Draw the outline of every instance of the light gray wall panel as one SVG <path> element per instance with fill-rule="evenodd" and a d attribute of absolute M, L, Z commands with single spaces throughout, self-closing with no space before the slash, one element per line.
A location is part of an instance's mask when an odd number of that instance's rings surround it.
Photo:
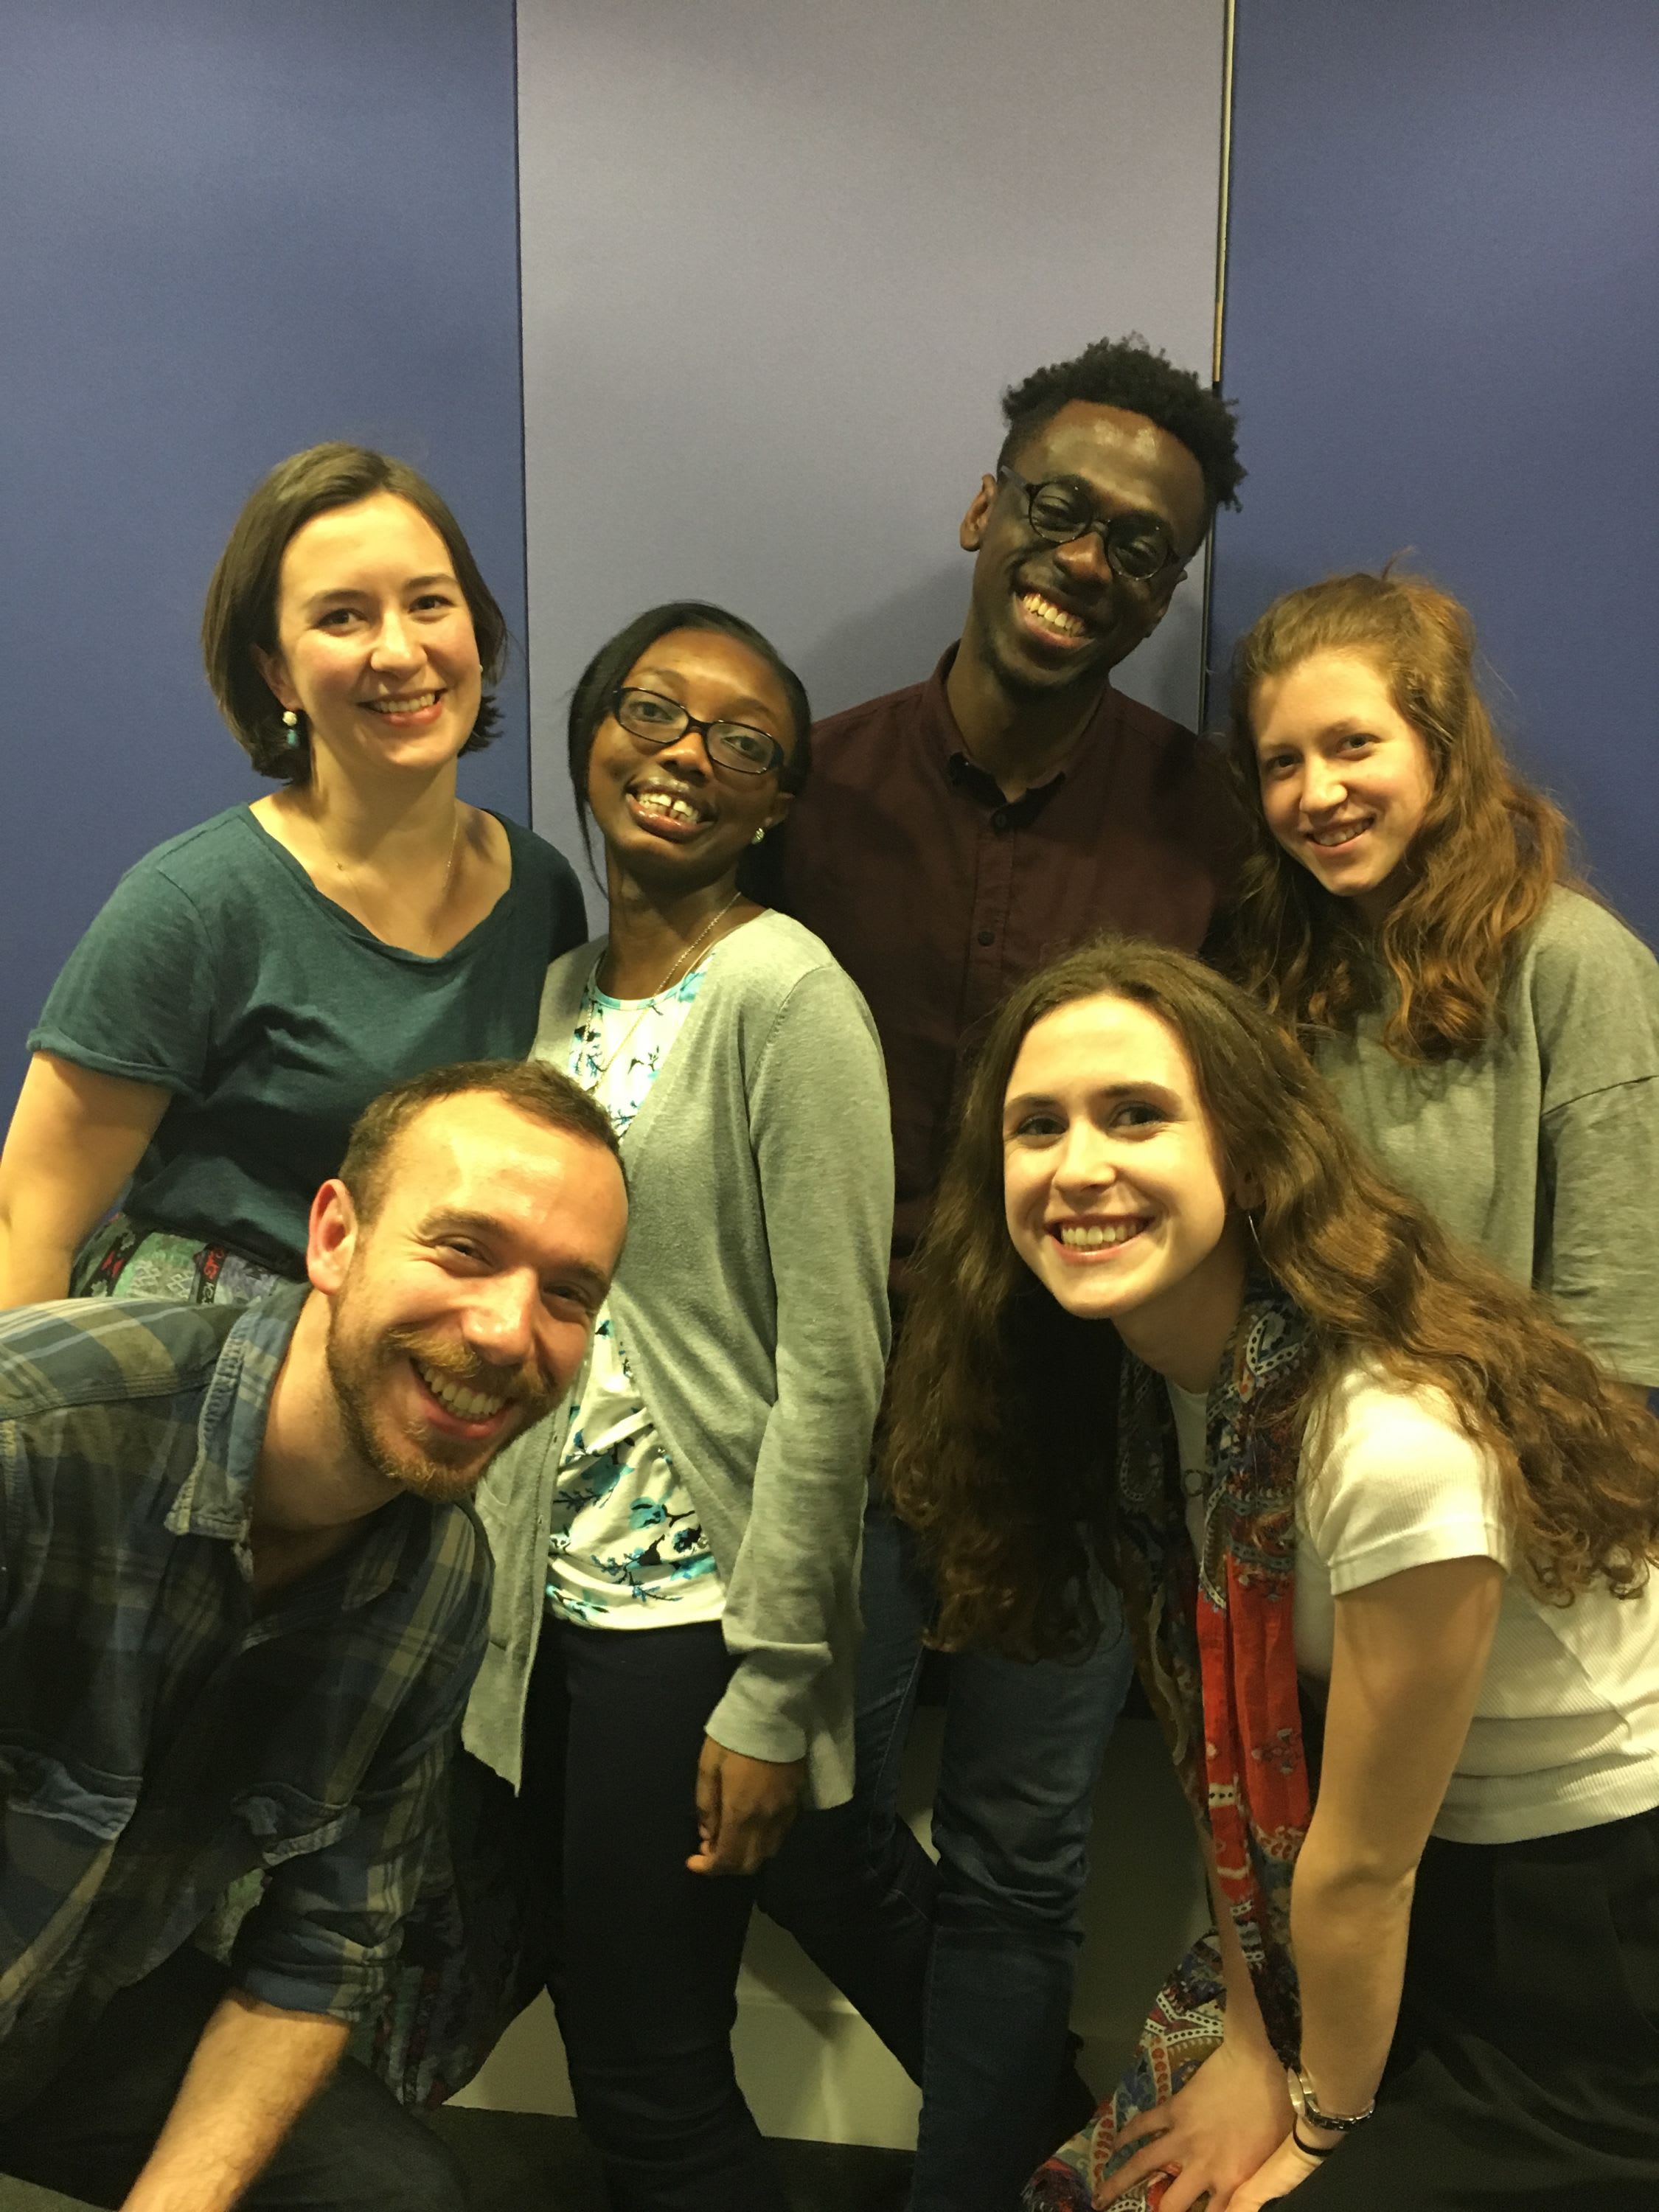
<path fill-rule="evenodd" d="M 959 628 L 970 563 L 955 545 L 959 517 L 999 442 L 1000 386 L 1100 335 L 1139 328 L 1179 362 L 1207 374 L 1213 289 L 1223 0 L 524 0 L 518 9 L 534 818 L 544 833 L 570 842 L 562 725 L 570 685 L 596 645 L 642 606 L 681 593 L 715 599 L 756 621 L 799 665 L 820 713 L 921 677 Z M 1200 689 L 1197 579 L 1121 678 L 1127 690 L 1191 720 Z"/>

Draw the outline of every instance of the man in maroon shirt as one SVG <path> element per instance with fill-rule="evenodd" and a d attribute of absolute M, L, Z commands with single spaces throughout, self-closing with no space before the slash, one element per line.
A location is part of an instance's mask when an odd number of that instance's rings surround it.
<path fill-rule="evenodd" d="M 1110 689 L 1109 672 L 1156 629 L 1221 503 L 1233 504 L 1240 477 L 1231 414 L 1217 395 L 1138 343 L 1100 341 L 1074 360 L 1040 370 L 1004 395 L 1007 438 L 963 517 L 959 542 L 976 557 L 963 634 L 926 682 L 830 717 L 813 731 L 813 768 L 773 860 L 775 901 L 823 939 L 866 994 L 884 1046 L 892 1098 L 897 1203 L 892 1268 L 896 1310 L 939 1174 L 953 1091 L 988 1012 L 1015 982 L 1080 937 L 1109 926 L 1198 950 L 1229 863 L 1230 811 L 1216 757 L 1187 730 Z M 841 1841 L 870 1850 L 875 1879 L 837 1881 L 828 1864 L 809 1893 L 780 1888 L 764 1899 L 877 2028 L 923 2087 L 911 2212 L 1012 2212 L 1030 2171 L 1093 2106 L 1066 2056 L 1092 1791 L 1131 1672 L 1121 1631 L 1079 1665 L 1025 1664 L 978 1650 L 950 1660 L 943 1757 L 933 1814 L 936 1871 L 896 1813 L 896 1776 L 915 1701 L 931 1602 L 906 1535 L 877 1507 L 867 1527 L 860 1691 L 858 1798 Z"/>

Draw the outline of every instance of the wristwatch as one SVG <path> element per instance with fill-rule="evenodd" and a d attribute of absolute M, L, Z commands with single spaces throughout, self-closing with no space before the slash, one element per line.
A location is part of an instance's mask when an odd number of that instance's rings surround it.
<path fill-rule="evenodd" d="M 1297 2118 L 1310 2126 L 1344 2134 L 1358 2127 L 1374 2115 L 1376 2106 L 1374 2097 L 1360 2112 L 1350 2115 L 1333 2115 L 1322 2109 L 1305 2069 L 1297 2066 L 1286 2069 L 1288 2094 Z"/>

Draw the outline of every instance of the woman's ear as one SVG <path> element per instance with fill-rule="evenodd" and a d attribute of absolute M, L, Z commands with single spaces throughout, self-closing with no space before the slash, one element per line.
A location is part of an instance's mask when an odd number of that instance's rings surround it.
<path fill-rule="evenodd" d="M 1236 1182 L 1232 1194 L 1232 1203 L 1243 1212 L 1249 1212 L 1260 1207 L 1263 1201 L 1264 1193 L 1260 1181 L 1253 1176 L 1243 1176 Z"/>
<path fill-rule="evenodd" d="M 254 646 L 250 651 L 256 667 L 281 708 L 287 710 L 299 710 L 301 703 L 297 694 L 289 680 L 285 665 L 281 657 Z"/>

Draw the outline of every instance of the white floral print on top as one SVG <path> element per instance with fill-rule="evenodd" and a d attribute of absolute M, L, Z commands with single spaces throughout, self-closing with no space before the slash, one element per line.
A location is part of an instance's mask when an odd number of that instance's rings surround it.
<path fill-rule="evenodd" d="M 679 1481 L 632 1376 L 607 1302 L 597 1320 L 589 1352 L 574 1387 L 574 1406 L 556 1486 L 546 1587 L 548 1607 L 565 1619 L 587 1626 L 631 1629 L 716 1620 L 724 1613 L 725 1591 L 690 1497 Z M 590 975 L 571 1037 L 568 1073 L 604 1106 L 620 1139 L 642 1105 L 706 978 L 702 967 L 648 1001 L 611 999 Z"/>

